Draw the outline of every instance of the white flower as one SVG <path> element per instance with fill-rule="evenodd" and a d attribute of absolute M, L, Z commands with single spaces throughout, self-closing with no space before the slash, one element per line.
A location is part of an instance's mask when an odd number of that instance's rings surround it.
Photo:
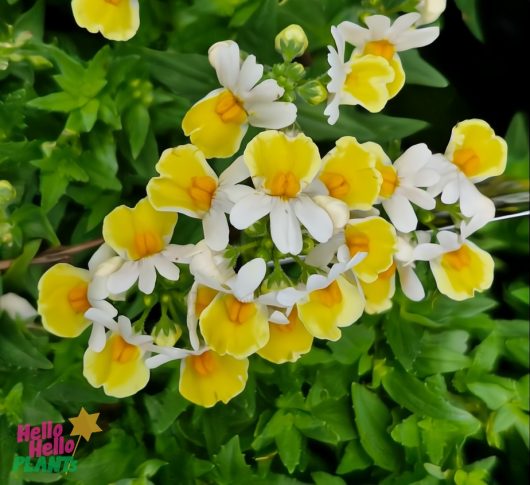
<path fill-rule="evenodd" d="M 416 10 L 420 13 L 421 17 L 416 23 L 416 25 L 430 24 L 438 19 L 445 10 L 447 1 L 445 0 L 422 0 L 416 5 Z"/>

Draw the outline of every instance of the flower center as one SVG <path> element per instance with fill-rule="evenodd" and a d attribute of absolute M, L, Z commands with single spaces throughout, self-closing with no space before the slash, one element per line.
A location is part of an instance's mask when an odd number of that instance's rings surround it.
<path fill-rule="evenodd" d="M 346 234 L 346 244 L 349 248 L 350 256 L 352 257 L 357 254 L 363 252 L 369 252 L 369 246 L 370 242 L 368 237 L 364 233 L 357 231 L 352 231 Z"/>
<path fill-rule="evenodd" d="M 216 370 L 217 366 L 212 351 L 207 351 L 199 355 L 194 356 L 190 356 L 191 361 L 194 369 L 198 374 L 202 376 L 206 376 L 210 374 Z"/>
<path fill-rule="evenodd" d="M 442 258 L 442 265 L 447 267 L 448 266 L 456 270 L 461 270 L 469 266 L 471 262 L 471 256 L 470 251 L 468 247 L 463 244 L 460 248 L 454 251 L 444 254 Z"/>
<path fill-rule="evenodd" d="M 396 271 L 396 264 L 393 262 L 391 266 L 386 270 L 378 274 L 378 278 L 387 280 L 391 279 L 394 275 Z"/>
<path fill-rule="evenodd" d="M 395 190 L 399 184 L 399 181 L 396 170 L 391 166 L 384 165 L 377 168 L 382 176 L 383 181 L 381 186 L 380 193 L 380 197 L 388 198 L 392 196 Z"/>
<path fill-rule="evenodd" d="M 135 234 L 134 239 L 134 247 L 136 252 L 137 258 L 135 259 L 139 259 L 158 253 L 163 249 L 164 245 L 162 240 L 159 235 L 150 231 L 146 231 L 144 232 L 140 232 Z"/>
<path fill-rule="evenodd" d="M 269 189 L 270 195 L 282 197 L 282 198 L 286 199 L 295 197 L 300 191 L 300 184 L 298 180 L 294 174 L 290 171 L 286 172 L 277 172 L 272 179 Z"/>
<path fill-rule="evenodd" d="M 453 163 L 468 177 L 472 176 L 476 174 L 480 167 L 480 159 L 476 153 L 472 149 L 464 148 L 455 151 L 453 157 Z"/>
<path fill-rule="evenodd" d="M 248 321 L 255 315 L 257 311 L 256 307 L 253 303 L 249 303 L 241 302 L 229 294 L 225 299 L 224 303 L 229 319 L 234 323 L 238 324 L 242 324 Z"/>
<path fill-rule="evenodd" d="M 228 90 L 226 90 L 220 94 L 216 104 L 215 111 L 220 117 L 223 122 L 241 124 L 245 123 L 247 119 L 247 115 L 244 109 L 241 101 Z"/>
<path fill-rule="evenodd" d="M 122 363 L 126 363 L 131 361 L 137 358 L 140 352 L 139 348 L 135 345 L 130 344 L 123 339 L 120 335 L 116 335 L 112 342 L 112 346 L 111 357 L 113 361 Z"/>
<path fill-rule="evenodd" d="M 336 280 L 332 282 L 332 283 L 325 288 L 315 291 L 310 294 L 310 299 L 323 305 L 327 307 L 332 307 L 338 304 L 342 301 L 342 294 L 339 286 Z"/>
<path fill-rule="evenodd" d="M 368 42 L 365 46 L 364 55 L 370 54 L 383 57 L 389 61 L 391 60 L 395 53 L 395 46 L 387 40 L 381 40 L 377 41 Z"/>
<path fill-rule="evenodd" d="M 195 312 L 197 317 L 199 317 L 204 309 L 208 306 L 217 294 L 217 291 L 205 286 L 199 286 L 197 291 L 195 305 Z"/>
<path fill-rule="evenodd" d="M 88 286 L 85 284 L 81 284 L 71 289 L 68 293 L 67 298 L 70 305 L 74 312 L 78 314 L 85 313 L 91 306 L 87 298 L 87 294 Z"/>
<path fill-rule="evenodd" d="M 211 176 L 196 176 L 191 179 L 192 186 L 188 190 L 189 195 L 200 209 L 206 211 L 210 209 L 213 196 L 217 188 L 217 183 Z"/>
<path fill-rule="evenodd" d="M 331 172 L 325 172 L 321 174 L 320 178 L 325 185 L 328 189 L 329 193 L 332 197 L 340 199 L 347 195 L 350 187 L 344 176 L 340 174 L 335 173 Z"/>

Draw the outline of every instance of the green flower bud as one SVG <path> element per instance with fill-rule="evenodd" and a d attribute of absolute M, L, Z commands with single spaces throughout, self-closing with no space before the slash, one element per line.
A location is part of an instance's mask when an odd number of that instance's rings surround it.
<path fill-rule="evenodd" d="M 308 39 L 302 27 L 296 24 L 291 24 L 280 32 L 275 39 L 275 48 L 282 56 L 285 62 L 290 62 L 295 58 L 300 56 L 304 53 L 308 46 Z"/>
<path fill-rule="evenodd" d="M 327 90 L 324 85 L 320 82 L 316 80 L 312 80 L 305 83 L 298 88 L 298 94 L 307 102 L 312 105 L 317 105 L 322 103 L 326 101 L 328 95 Z"/>
<path fill-rule="evenodd" d="M 0 180 L 0 207 L 6 206 L 13 201 L 16 197 L 16 190 L 10 182 L 6 180 Z"/>
<path fill-rule="evenodd" d="M 2 245 L 11 246 L 13 242 L 13 236 L 12 232 L 13 226 L 10 224 L 6 222 L 0 222 L 0 245 Z"/>
<path fill-rule="evenodd" d="M 156 324 L 151 333 L 152 336 L 156 345 L 172 347 L 178 341 L 182 334 L 182 328 L 176 324 L 172 324 L 168 329 L 166 325 L 162 325 Z"/>

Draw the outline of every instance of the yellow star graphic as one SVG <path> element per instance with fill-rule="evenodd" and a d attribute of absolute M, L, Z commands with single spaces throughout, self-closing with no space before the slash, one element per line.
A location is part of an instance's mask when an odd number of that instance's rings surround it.
<path fill-rule="evenodd" d="M 69 436 L 82 436 L 88 442 L 92 433 L 99 432 L 103 430 L 98 426 L 96 422 L 98 418 L 100 413 L 88 414 L 83 406 L 80 412 L 77 417 L 69 418 L 69 420 L 73 425 L 73 429 Z"/>

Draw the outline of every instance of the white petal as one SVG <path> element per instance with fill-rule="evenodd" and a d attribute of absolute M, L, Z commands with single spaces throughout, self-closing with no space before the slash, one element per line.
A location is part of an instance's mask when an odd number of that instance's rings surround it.
<path fill-rule="evenodd" d="M 270 102 L 272 102 L 280 98 L 284 93 L 284 89 L 278 84 L 276 80 L 272 79 L 267 79 L 255 86 L 243 99 L 245 106 L 255 104 Z"/>
<path fill-rule="evenodd" d="M 5 311 L 12 320 L 19 318 L 23 320 L 33 318 L 37 316 L 37 312 L 33 306 L 25 299 L 14 293 L 6 293 L 0 297 L 0 311 Z"/>
<path fill-rule="evenodd" d="M 349 219 L 349 210 L 347 205 L 342 201 L 326 195 L 319 195 L 312 197 L 312 200 L 325 210 L 332 222 L 334 230 L 341 229 L 345 226 Z"/>
<path fill-rule="evenodd" d="M 254 103 L 250 106 L 248 106 L 248 121 L 250 125 L 257 127 L 271 129 L 278 129 L 286 127 L 294 123 L 296 119 L 297 113 L 296 105 L 292 103 L 276 101 L 272 103 Z"/>
<path fill-rule="evenodd" d="M 477 206 L 475 214 L 467 221 L 463 221 L 460 226 L 461 237 L 465 239 L 494 219 L 496 210 L 495 205 L 490 199 L 482 195 L 480 203 L 481 207 Z"/>
<path fill-rule="evenodd" d="M 435 208 L 436 204 L 435 199 L 424 190 L 416 187 L 408 187 L 405 186 L 397 188 L 396 192 L 406 197 L 409 201 L 426 210 L 431 210 Z"/>
<path fill-rule="evenodd" d="M 346 41 L 354 46 L 362 46 L 368 41 L 370 34 L 368 29 L 362 27 L 352 22 L 348 21 L 342 21 L 337 27 L 337 28 Z"/>
<path fill-rule="evenodd" d="M 404 266 L 398 265 L 397 268 L 403 293 L 410 299 L 414 301 L 418 301 L 422 300 L 425 296 L 425 292 L 423 288 L 422 284 L 420 280 L 416 274 L 412 266 Z"/>
<path fill-rule="evenodd" d="M 96 308 L 89 308 L 84 314 L 85 318 L 90 321 L 95 322 L 96 325 L 100 325 L 105 327 L 113 331 L 117 331 L 117 325 L 112 316 L 106 312 L 100 309 Z"/>
<path fill-rule="evenodd" d="M 470 218 L 482 210 L 488 210 L 492 202 L 480 192 L 473 183 L 466 179 L 461 178 L 460 191 L 460 208 L 463 215 Z"/>
<path fill-rule="evenodd" d="M 269 315 L 268 320 L 270 322 L 277 324 L 288 324 L 289 320 L 287 316 L 283 313 L 277 310 L 275 310 Z"/>
<path fill-rule="evenodd" d="M 400 35 L 405 32 L 413 26 L 417 20 L 419 20 L 421 16 L 420 14 L 416 12 L 406 14 L 402 15 L 397 18 L 392 25 L 389 33 L 388 38 L 391 42 L 395 42 L 396 39 L 399 39 Z"/>
<path fill-rule="evenodd" d="M 423 243 L 416 246 L 413 251 L 413 260 L 424 261 L 429 261 L 439 257 L 444 254 L 445 250 L 441 245 L 432 243 Z"/>
<path fill-rule="evenodd" d="M 232 290 L 235 297 L 240 300 L 244 300 L 251 299 L 254 292 L 262 282 L 266 272 L 266 262 L 261 258 L 255 258 L 244 265 L 240 268 L 236 276 L 227 282 Z"/>
<path fill-rule="evenodd" d="M 460 195 L 460 186 L 457 177 L 447 183 L 443 189 L 441 199 L 444 204 L 453 204 L 459 199 Z"/>
<path fill-rule="evenodd" d="M 156 282 L 156 273 L 154 263 L 148 259 L 144 259 L 140 261 L 139 274 L 139 278 L 138 287 L 141 292 L 145 294 L 150 294 L 153 292 Z"/>
<path fill-rule="evenodd" d="M 437 233 L 437 238 L 441 246 L 447 251 L 452 251 L 458 249 L 461 245 L 458 235 L 456 233 L 449 231 L 441 231 Z"/>
<path fill-rule="evenodd" d="M 395 45 L 398 52 L 421 47 L 428 45 L 435 41 L 439 35 L 439 27 L 425 27 L 427 28 L 413 29 L 400 35 Z"/>
<path fill-rule="evenodd" d="M 232 185 L 237 184 L 250 177 L 250 174 L 247 166 L 244 161 L 244 157 L 240 156 L 235 160 L 223 171 L 219 177 L 219 182 L 221 186 L 226 185 Z"/>
<path fill-rule="evenodd" d="M 256 59 L 254 55 L 249 55 L 245 60 L 241 66 L 238 80 L 236 90 L 237 93 L 245 93 L 251 90 L 258 82 L 261 78 L 263 74 L 263 65 L 256 63 Z"/>
<path fill-rule="evenodd" d="M 118 294 L 126 291 L 132 287 L 136 282 L 139 276 L 139 262 L 135 261 L 127 261 L 114 273 L 109 276 L 107 282 L 107 288 L 111 294 Z"/>
<path fill-rule="evenodd" d="M 240 54 L 238 44 L 232 41 L 221 41 L 223 42 L 218 42 L 211 46 L 208 52 L 209 61 L 216 71 L 218 79 L 221 85 L 233 91 L 236 89 L 238 79 L 240 70 Z"/>
<path fill-rule="evenodd" d="M 223 203 L 219 205 L 219 208 L 223 210 L 227 213 L 230 213 L 232 208 L 234 204 L 238 202 L 243 198 L 252 194 L 256 190 L 251 187 L 244 185 L 232 185 L 230 186 L 221 188 L 223 195 Z M 217 198 L 214 202 L 214 206 L 217 202 Z"/>
<path fill-rule="evenodd" d="M 339 96 L 335 95 L 330 97 L 328 103 L 324 111 L 324 115 L 328 117 L 328 124 L 333 125 L 337 122 L 340 113 L 339 110 Z M 328 83 L 328 91 L 330 89 Z"/>
<path fill-rule="evenodd" d="M 318 205 L 310 198 L 302 194 L 294 200 L 293 205 L 296 216 L 308 231 L 313 238 L 322 243 L 326 242 L 331 238 L 333 231 L 333 224 L 332 220 L 326 211 Z"/>
<path fill-rule="evenodd" d="M 412 178 L 429 160 L 432 154 L 425 143 L 420 143 L 409 148 L 395 161 L 394 166 L 400 178 Z"/>
<path fill-rule="evenodd" d="M 198 318 L 195 311 L 197 294 L 199 284 L 196 282 L 194 282 L 188 294 L 187 301 L 187 323 L 188 333 L 191 345 L 194 350 L 198 350 L 200 344 L 198 334 L 197 335 Z"/>
<path fill-rule="evenodd" d="M 107 285 L 108 276 L 95 276 L 89 284 L 87 294 L 89 301 L 94 300 L 103 300 L 109 296 L 109 291 Z"/>
<path fill-rule="evenodd" d="M 93 307 L 104 312 L 112 318 L 115 318 L 118 314 L 118 310 L 109 302 L 105 300 L 99 300 L 92 303 L 91 301 Z"/>
<path fill-rule="evenodd" d="M 230 222 L 236 229 L 245 229 L 266 215 L 270 213 L 273 205 L 273 198 L 260 192 L 254 191 L 253 193 L 243 198 L 235 204 L 230 213 Z"/>
<path fill-rule="evenodd" d="M 104 242 L 94 253 L 90 259 L 88 263 L 88 270 L 92 273 L 96 270 L 98 266 L 112 257 L 116 256 L 116 252 L 108 245 Z"/>
<path fill-rule="evenodd" d="M 365 22 L 370 30 L 372 40 L 380 40 L 385 38 L 390 28 L 390 18 L 383 15 L 373 15 L 365 18 Z"/>
<path fill-rule="evenodd" d="M 321 244 L 317 245 L 308 255 L 304 261 L 308 264 L 317 267 L 324 267 L 328 265 L 335 255 L 338 249 L 344 242 L 344 234 L 337 234 L 331 238 L 328 242 Z"/>
<path fill-rule="evenodd" d="M 270 215 L 271 236 L 274 243 L 278 250 L 283 253 L 289 253 L 297 255 L 301 252 L 303 245 L 302 235 L 299 223 L 292 207 L 289 203 L 278 198 L 275 198 Z"/>
<path fill-rule="evenodd" d="M 227 247 L 229 240 L 229 226 L 225 214 L 221 211 L 212 208 L 203 218 L 203 228 L 205 241 L 212 250 L 219 251 L 223 250 Z"/>
<path fill-rule="evenodd" d="M 169 244 L 162 252 L 165 257 L 172 262 L 176 262 L 185 264 L 189 264 L 192 257 L 200 252 L 200 248 L 196 245 L 192 244 L 182 245 L 173 244 Z"/>
<path fill-rule="evenodd" d="M 101 325 L 97 324 L 93 324 L 92 327 L 88 345 L 91 350 L 95 352 L 101 352 L 105 346 L 106 342 L 106 338 L 105 327 Z"/>
<path fill-rule="evenodd" d="M 161 276 L 171 281 L 178 281 L 180 274 L 180 269 L 176 265 L 161 254 L 157 254 L 159 255 L 154 255 L 151 259 L 156 269 Z"/>
<path fill-rule="evenodd" d="M 407 198 L 396 192 L 391 199 L 383 200 L 382 204 L 390 220 L 397 230 L 404 233 L 410 232 L 416 229 L 418 220 L 411 204 Z"/>
<path fill-rule="evenodd" d="M 430 187 L 436 184 L 440 181 L 441 177 L 439 173 L 432 169 L 428 168 L 424 168 L 417 172 L 413 179 L 413 185 L 420 187 Z"/>

